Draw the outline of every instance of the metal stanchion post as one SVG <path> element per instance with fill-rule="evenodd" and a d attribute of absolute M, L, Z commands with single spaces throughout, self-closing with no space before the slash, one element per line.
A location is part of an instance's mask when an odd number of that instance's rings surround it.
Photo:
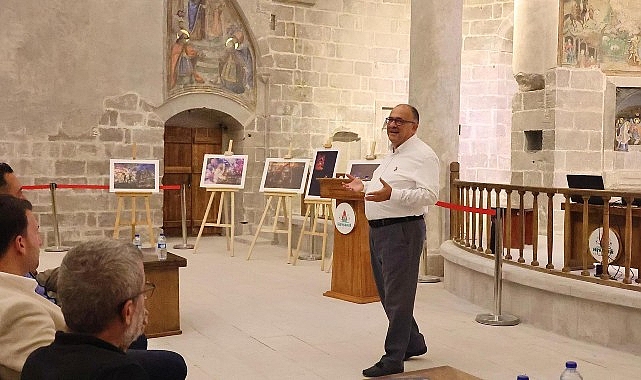
<path fill-rule="evenodd" d="M 495 258 L 494 283 L 495 308 L 494 313 L 484 314 L 477 315 L 475 320 L 480 323 L 495 326 L 513 326 L 519 324 L 520 322 L 519 318 L 515 316 L 501 313 L 502 283 L 502 267 L 503 245 L 503 214 L 506 209 L 498 208 L 496 210 L 495 227 L 495 249 L 494 254 Z"/>
<path fill-rule="evenodd" d="M 56 199 L 55 195 L 56 183 L 50 183 L 50 189 L 52 202 L 53 222 L 54 232 L 55 246 L 45 248 L 45 252 L 64 252 L 69 250 L 69 247 L 60 246 L 60 237 L 58 225 L 56 203 Z"/>
<path fill-rule="evenodd" d="M 177 244 L 172 247 L 175 249 L 193 249 L 195 245 L 191 244 L 187 244 L 187 238 L 186 215 L 186 184 L 181 184 L 180 192 L 181 202 L 181 214 L 182 236 L 183 240 L 182 244 Z"/>
<path fill-rule="evenodd" d="M 421 256 L 421 260 L 423 264 L 423 268 L 424 274 L 419 274 L 418 281 L 418 283 L 437 283 L 441 281 L 439 277 L 431 275 L 426 274 L 427 270 L 427 243 L 425 240 L 423 250 Z"/>
<path fill-rule="evenodd" d="M 320 255 L 314 255 L 315 247 L 315 242 L 314 235 L 310 235 L 310 250 L 309 255 L 305 256 L 299 256 L 298 259 L 302 260 L 311 261 L 320 260 Z M 310 225 L 310 232 L 315 232 L 315 226 L 313 222 L 316 217 L 318 212 L 316 204 L 309 204 L 313 211 L 310 214 L 309 227 Z M 301 228 L 301 234 L 304 234 L 306 232 Z"/>

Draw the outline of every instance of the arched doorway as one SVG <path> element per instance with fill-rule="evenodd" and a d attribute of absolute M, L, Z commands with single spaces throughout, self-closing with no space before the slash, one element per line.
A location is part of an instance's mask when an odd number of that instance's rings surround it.
<path fill-rule="evenodd" d="M 209 198 L 209 193 L 199 186 L 204 154 L 221 154 L 227 148 L 222 145 L 227 130 L 242 128 L 239 122 L 231 116 L 221 111 L 207 108 L 194 108 L 182 111 L 172 116 L 165 122 L 164 143 L 164 167 L 163 184 L 186 184 L 186 218 L 188 235 L 195 236 L 199 230 Z M 181 205 L 180 192 L 168 191 L 164 193 L 163 218 L 163 230 L 167 236 L 182 236 Z M 220 228 L 206 227 L 202 234 L 220 234 Z M 216 212 L 210 212 L 207 222 L 215 222 Z M 217 205 L 211 209 L 216 210 Z"/>

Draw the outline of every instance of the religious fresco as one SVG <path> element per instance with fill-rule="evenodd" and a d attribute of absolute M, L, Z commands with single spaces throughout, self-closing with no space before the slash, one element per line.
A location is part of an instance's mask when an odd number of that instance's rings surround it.
<path fill-rule="evenodd" d="M 637 0 L 561 0 L 560 5 L 559 52 L 559 64 L 564 66 L 585 68 L 592 67 L 599 67 L 605 72 L 612 74 L 641 75 L 641 52 L 640 48 L 641 34 L 641 1 Z"/>
<path fill-rule="evenodd" d="M 174 97 L 187 93 L 217 93 L 238 101 L 246 105 L 255 105 L 255 67 L 254 50 L 249 40 L 249 36 L 242 20 L 231 1 L 223 0 L 169 0 L 168 5 L 168 58 L 167 81 L 168 97 Z"/>
<path fill-rule="evenodd" d="M 621 87 L 616 89 L 615 141 L 614 149 L 617 151 L 628 151 L 630 146 L 636 145 L 637 146 L 641 145 L 641 89 L 637 88 L 623 88 Z"/>

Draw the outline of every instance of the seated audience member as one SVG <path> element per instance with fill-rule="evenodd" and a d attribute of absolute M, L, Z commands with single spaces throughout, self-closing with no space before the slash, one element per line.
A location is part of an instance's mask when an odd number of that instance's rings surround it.
<path fill-rule="evenodd" d="M 82 243 L 71 249 L 63 259 L 59 272 L 58 291 L 62 312 L 70 332 L 57 331 L 52 344 L 35 350 L 27 359 L 22 372 L 22 379 L 62 380 L 67 379 L 157 379 L 156 375 L 147 373 L 137 360 L 125 354 L 127 347 L 143 332 L 147 319 L 145 299 L 152 294 L 155 286 L 145 282 L 142 252 L 131 244 L 116 240 L 101 239 L 96 241 Z"/>
<path fill-rule="evenodd" d="M 35 293 L 36 283 L 33 279 L 25 277 L 28 272 L 33 271 L 38 267 L 41 241 L 38 224 L 29 201 L 9 195 L 0 195 L 0 379 L 6 380 L 19 379 L 23 365 L 27 357 L 33 350 L 52 343 L 56 330 L 66 330 L 65 322 L 59 307 Z"/>
<path fill-rule="evenodd" d="M 38 266 L 40 239 L 37 248 L 38 260 L 26 270 L 20 272 L 26 279 L 19 282 L 21 292 L 25 286 L 31 290 L 26 293 L 36 292 L 37 305 L 43 300 L 48 300 L 44 308 L 40 307 L 21 313 L 12 313 L 11 318 L 4 315 L 12 311 L 11 304 L 16 301 L 5 291 L 11 283 L 0 277 L 0 348 L 12 347 L 4 342 L 17 345 L 15 349 L 0 349 L 0 380 L 19 378 L 22 366 L 28 355 L 36 348 L 50 344 L 54 340 L 55 332 L 66 328 L 61 310 L 53 302 L 57 302 L 52 297 L 57 289 L 57 267 L 37 274 L 36 279 L 45 286 L 46 290 L 32 279 Z M 176 379 L 180 380 L 186 377 L 187 369 L 183 358 L 178 353 L 162 350 L 147 350 L 147 338 L 143 333 L 129 348 L 127 355 L 139 362 L 152 378 L 171 380 Z M 10 196 L 21 199 L 28 208 L 37 232 L 37 222 L 35 216 L 31 211 L 31 205 L 25 198 L 22 192 L 22 185 L 11 167 L 5 163 L 0 163 L 0 195 Z M 14 261 L 11 254 L 4 255 L 4 247 L 10 248 L 8 241 L 13 240 L 10 229 L 2 227 L 6 223 L 13 226 L 11 213 L 0 210 L 0 267 L 0 271 L 15 274 L 6 269 L 3 261 Z M 34 329 L 23 329 L 24 323 L 30 323 Z M 12 322 L 22 316 L 32 319 Z M 34 299 L 30 295 L 22 302 L 29 302 Z M 43 321 L 52 326 L 48 328 L 42 326 Z M 6 330 L 11 325 L 16 326 L 15 330 Z M 39 319 L 38 324 L 34 322 L 35 318 L 34 313 Z M 22 330 L 29 330 L 23 334 Z M 16 231 L 15 236 L 20 235 Z M 4 200 L 3 204 L 9 201 Z"/>

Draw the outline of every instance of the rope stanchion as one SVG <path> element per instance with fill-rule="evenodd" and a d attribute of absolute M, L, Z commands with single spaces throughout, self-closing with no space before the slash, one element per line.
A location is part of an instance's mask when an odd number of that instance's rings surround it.
<path fill-rule="evenodd" d="M 181 215 L 182 237 L 182 244 L 177 244 L 172 247 L 175 249 L 193 249 L 195 245 L 187 243 L 187 238 L 186 215 L 186 187 L 185 183 L 180 185 L 181 209 Z"/>
<path fill-rule="evenodd" d="M 515 316 L 507 314 L 502 314 L 501 310 L 502 290 L 502 263 L 504 247 L 503 244 L 503 215 L 506 209 L 490 209 L 478 208 L 438 201 L 435 205 L 442 207 L 458 211 L 474 212 L 491 216 L 494 226 L 495 246 L 494 257 L 495 261 L 494 274 L 494 313 L 490 313 L 478 314 L 475 319 L 478 323 L 495 326 L 513 326 L 520 323 L 520 319 Z"/>
<path fill-rule="evenodd" d="M 513 326 L 519 324 L 520 322 L 519 318 L 515 316 L 501 313 L 502 285 L 502 272 L 503 242 L 503 235 L 502 231 L 503 219 L 503 215 L 506 210 L 504 209 L 498 209 L 495 218 L 495 248 L 494 257 L 495 255 L 494 286 L 494 300 L 495 302 L 494 313 L 478 314 L 475 320 L 479 323 L 494 326 Z"/>
<path fill-rule="evenodd" d="M 55 246 L 45 248 L 45 252 L 64 252 L 69 250 L 69 247 L 65 247 L 60 245 L 60 235 L 58 225 L 57 213 L 55 192 L 56 188 L 56 183 L 50 183 L 49 187 L 50 187 L 51 196 L 52 204 L 53 224 L 54 230 Z"/>

